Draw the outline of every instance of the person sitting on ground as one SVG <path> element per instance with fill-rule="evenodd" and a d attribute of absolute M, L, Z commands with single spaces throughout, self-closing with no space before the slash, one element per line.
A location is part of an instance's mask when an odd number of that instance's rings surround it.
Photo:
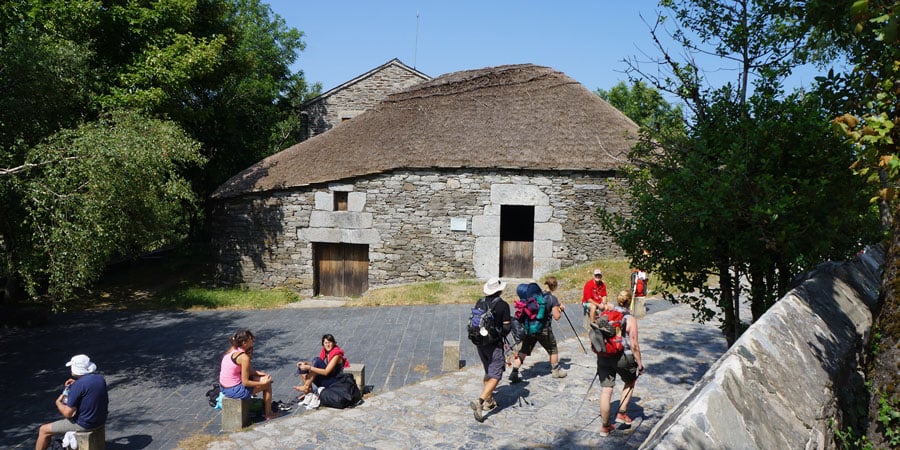
<path fill-rule="evenodd" d="M 301 398 L 306 394 L 311 392 L 313 384 L 319 387 L 326 388 L 332 385 L 345 368 L 349 368 L 350 364 L 346 357 L 344 352 L 336 343 L 334 336 L 330 334 L 326 334 L 322 336 L 322 348 L 318 357 L 314 358 L 312 362 L 300 361 L 297 365 L 300 375 L 302 386 L 294 386 L 294 388 L 301 393 Z"/>
<path fill-rule="evenodd" d="M 597 307 L 607 304 L 607 287 L 603 280 L 602 270 L 596 267 L 593 272 L 593 278 L 587 281 L 584 286 L 583 291 L 582 303 L 583 309 L 583 326 L 586 331 L 590 331 L 590 325 L 596 317 L 592 317 Z"/>
<path fill-rule="evenodd" d="M 638 376 L 645 371 L 638 342 L 638 320 L 627 307 L 631 300 L 631 292 L 622 290 L 617 297 L 617 306 L 613 308 L 623 313 L 624 331 L 622 341 L 625 348 L 624 352 L 614 357 L 606 357 L 598 355 L 597 370 L 602 389 L 600 397 L 601 429 L 599 435 L 605 437 L 616 428 L 609 420 L 611 398 L 615 383 L 616 373 L 623 379 L 624 385 L 615 422 L 631 426 L 632 420 L 626 413 Z"/>
<path fill-rule="evenodd" d="M 250 330 L 242 330 L 229 337 L 230 349 L 222 356 L 219 379 L 219 383 L 225 397 L 235 399 L 248 399 L 261 392 L 263 393 L 264 413 L 267 420 L 278 416 L 272 411 L 272 378 L 268 373 L 254 369 L 251 362 L 255 338 Z"/>
<path fill-rule="evenodd" d="M 541 293 L 540 287 L 535 283 L 529 283 L 526 296 L 542 294 L 546 302 L 546 308 L 552 313 L 544 319 L 544 325 L 539 333 L 531 335 L 524 335 L 520 344 L 515 349 L 516 355 L 513 360 L 511 373 L 509 377 L 510 383 L 519 383 L 522 379 L 518 371 L 526 357 L 530 355 L 536 344 L 539 343 L 548 352 L 551 369 L 551 373 L 554 378 L 566 378 L 567 372 L 559 366 L 559 358 L 557 342 L 553 333 L 550 318 L 559 322 L 564 307 L 552 293 L 557 288 L 558 282 L 556 277 L 551 276 L 544 282 L 549 290 Z"/>
<path fill-rule="evenodd" d="M 104 426 L 108 415 L 108 393 L 106 381 L 103 376 L 95 373 L 96 366 L 87 355 L 81 354 L 72 357 L 66 366 L 70 367 L 72 377 L 64 383 L 64 391 L 56 398 L 55 405 L 64 418 L 50 423 L 43 424 L 40 428 L 35 448 L 39 450 L 45 450 L 50 446 L 53 435 L 64 434 L 71 431 L 90 431 Z"/>

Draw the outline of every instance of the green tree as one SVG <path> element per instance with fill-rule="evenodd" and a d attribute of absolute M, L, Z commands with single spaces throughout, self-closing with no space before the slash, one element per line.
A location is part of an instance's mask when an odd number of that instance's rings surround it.
<path fill-rule="evenodd" d="M 658 90 L 639 80 L 633 80 L 630 87 L 623 80 L 607 91 L 599 88 L 595 93 L 622 112 L 640 126 L 656 129 L 668 127 L 680 128 L 683 124 L 683 112 L 680 106 L 673 106 L 666 101 Z"/>
<path fill-rule="evenodd" d="M 718 317 L 727 342 L 733 343 L 743 330 L 740 309 L 741 295 L 747 293 L 754 321 L 789 289 L 793 277 L 823 259 L 842 258 L 856 250 L 860 242 L 871 242 L 872 216 L 862 184 L 846 174 L 852 158 L 848 148 L 830 134 L 826 125 L 829 112 L 819 96 L 796 93 L 784 96 L 779 84 L 804 53 L 798 52 L 808 34 L 796 25 L 801 9 L 794 9 L 789 1 L 661 1 L 675 19 L 671 36 L 684 50 L 684 59 L 678 59 L 659 44 L 661 70 L 646 71 L 635 61 L 629 61 L 630 74 L 645 79 L 656 88 L 679 96 L 690 111 L 684 134 L 655 132 L 643 127 L 642 141 L 630 154 L 638 168 L 630 173 L 630 193 L 636 202 L 634 217 L 617 217 L 601 212 L 605 225 L 638 266 L 652 269 L 665 284 L 683 292 L 698 292 L 700 296 L 682 295 L 676 299 L 692 304 L 700 321 Z M 707 69 L 697 64 L 703 55 L 728 63 L 736 75 L 734 82 L 712 89 L 703 75 Z M 658 44 L 667 18 L 661 16 L 650 33 Z M 718 285 L 706 286 L 710 276 L 718 277 Z"/>
<path fill-rule="evenodd" d="M 302 72 L 292 73 L 290 68 L 303 48 L 302 33 L 285 25 L 284 21 L 258 0 L 13 0 L 0 3 L 0 210 L 0 276 L 10 287 L 24 279 L 32 296 L 48 291 L 64 298 L 93 279 L 110 257 L 126 257 L 183 239 L 185 214 L 194 231 L 201 227 L 202 211 L 185 192 L 157 196 L 147 211 L 155 216 L 102 214 L 87 206 L 105 204 L 108 194 L 96 189 L 68 192 L 78 187 L 71 179 L 48 180 L 48 174 L 68 173 L 81 161 L 99 161 L 105 158 L 127 158 L 123 152 L 107 152 L 102 148 L 78 147 L 78 155 L 61 157 L 45 148 L 73 138 L 71 133 L 101 134 L 100 127 L 111 127 L 109 134 L 125 139 L 173 141 L 172 130 L 183 130 L 189 139 L 200 143 L 199 154 L 208 163 L 202 171 L 199 157 L 183 155 L 175 168 L 166 169 L 155 182 L 162 188 L 182 176 L 202 199 L 223 180 L 254 162 L 299 140 L 300 122 L 296 105 L 319 90 L 320 86 L 306 86 Z M 105 176 L 112 182 L 139 175 L 129 172 L 131 161 L 109 161 Z M 105 234 L 81 232 L 95 226 L 102 220 L 110 220 L 109 229 L 127 230 L 129 219 L 134 230 L 118 241 Z M 139 136 L 129 116 L 117 111 L 132 111 L 153 124 L 140 132 L 162 134 Z M 117 207 L 129 211 L 128 201 L 138 202 L 138 197 L 124 195 Z M 51 186 L 59 198 L 38 195 L 40 186 Z M 78 246 L 64 247 L 60 236 L 77 237 Z M 49 204 L 60 210 L 58 215 L 42 208 Z M 79 257 L 86 258 L 76 271 L 72 266 Z M 121 149 L 133 144 L 122 142 Z"/>
<path fill-rule="evenodd" d="M 181 175 L 186 168 L 203 165 L 198 145 L 172 122 L 149 119 L 134 112 L 117 112 L 75 129 L 63 130 L 28 151 L 25 162 L 29 176 L 9 176 L 9 181 L 21 201 L 23 214 L 16 238 L 6 242 L 16 271 L 24 280 L 30 295 L 36 296 L 46 291 L 57 306 L 61 305 L 80 289 L 93 281 L 112 258 L 146 252 L 185 237 L 188 213 L 197 206 L 195 196 L 188 181 Z"/>

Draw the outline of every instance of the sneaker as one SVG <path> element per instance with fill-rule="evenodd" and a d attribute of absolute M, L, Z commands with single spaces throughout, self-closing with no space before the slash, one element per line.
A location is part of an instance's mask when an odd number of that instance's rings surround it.
<path fill-rule="evenodd" d="M 483 400 L 479 398 L 479 399 L 475 400 L 470 403 L 470 407 L 473 409 L 474 415 L 475 420 L 479 422 L 483 422 L 484 420 L 482 413 L 482 408 Z"/>
<path fill-rule="evenodd" d="M 552 369 L 551 373 L 554 378 L 565 378 L 567 375 L 567 371 L 557 366 L 556 368 Z"/>
<path fill-rule="evenodd" d="M 522 381 L 521 376 L 520 378 L 519 373 L 516 369 L 510 373 L 509 380 L 509 382 L 514 384 Z"/>
<path fill-rule="evenodd" d="M 483 410 L 486 411 L 490 411 L 497 407 L 498 405 L 494 398 L 492 397 L 491 397 L 483 403 Z"/>
<path fill-rule="evenodd" d="M 616 423 L 622 423 L 627 425 L 631 425 L 632 423 L 632 418 L 629 417 L 626 413 L 622 412 L 618 412 L 618 413 L 615 420 Z"/>
<path fill-rule="evenodd" d="M 599 435 L 602 437 L 606 437 L 612 432 L 616 429 L 613 425 L 603 425 L 600 430 Z"/>

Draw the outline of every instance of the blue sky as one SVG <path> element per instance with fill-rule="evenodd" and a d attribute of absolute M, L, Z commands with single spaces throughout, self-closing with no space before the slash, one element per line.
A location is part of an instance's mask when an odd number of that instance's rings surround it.
<path fill-rule="evenodd" d="M 623 59 L 635 56 L 647 61 L 646 55 L 658 56 L 658 52 L 652 43 L 647 22 L 653 24 L 657 15 L 657 0 L 593 0 L 577 1 L 483 0 L 429 1 L 425 0 L 367 1 L 346 0 L 337 2 L 292 0 L 268 0 L 269 6 L 291 26 L 303 32 L 306 45 L 294 67 L 303 71 L 308 82 L 321 82 L 324 92 L 394 58 L 433 77 L 452 72 L 507 64 L 528 63 L 551 67 L 565 73 L 591 90 L 606 89 L 627 78 Z M 718 84 L 733 80 L 736 73 L 726 70 L 716 70 L 708 74 Z M 812 81 L 813 71 L 807 71 L 791 80 L 791 86 L 807 85 Z M 671 46 L 671 51 L 678 52 L 678 47 Z"/>

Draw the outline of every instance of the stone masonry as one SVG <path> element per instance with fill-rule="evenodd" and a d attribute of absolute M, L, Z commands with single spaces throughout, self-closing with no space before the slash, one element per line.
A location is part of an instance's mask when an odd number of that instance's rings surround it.
<path fill-rule="evenodd" d="M 490 277 L 498 275 L 500 205 L 527 205 L 535 207 L 534 240 L 534 278 L 557 269 L 600 258 L 623 256 L 622 252 L 601 228 L 596 212 L 600 208 L 619 214 L 630 214 L 628 203 L 620 194 L 623 179 L 611 172 L 483 170 L 458 169 L 418 171 L 402 170 L 306 188 L 232 198 L 220 201 L 213 213 L 220 283 L 263 287 L 289 286 L 304 295 L 311 295 L 313 288 L 313 242 L 369 245 L 369 287 L 430 280 Z M 347 211 L 333 211 L 335 192 L 346 192 Z"/>

